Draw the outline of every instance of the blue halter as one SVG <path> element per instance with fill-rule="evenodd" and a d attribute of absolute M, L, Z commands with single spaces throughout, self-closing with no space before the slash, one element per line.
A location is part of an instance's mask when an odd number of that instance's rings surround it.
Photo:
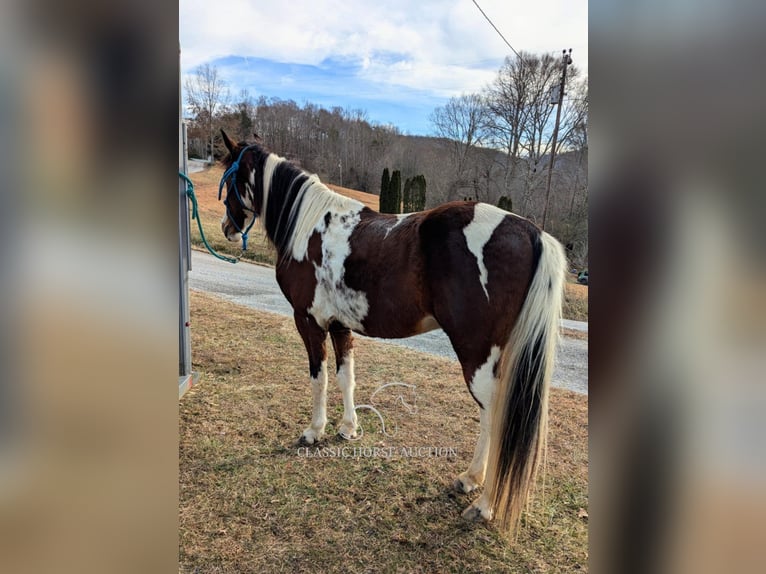
<path fill-rule="evenodd" d="M 220 182 L 218 198 L 221 201 L 222 191 L 225 184 L 230 178 L 237 198 L 243 210 L 253 212 L 253 219 L 244 231 L 240 228 L 232 216 L 229 209 L 228 200 L 225 198 L 223 202 L 226 207 L 226 214 L 228 218 L 242 237 L 242 251 L 246 250 L 247 246 L 248 233 L 255 222 L 256 218 L 254 210 L 246 206 L 238 190 L 236 179 L 237 173 L 239 169 L 239 164 L 245 152 L 258 146 L 250 145 L 242 149 L 237 159 L 224 173 Z"/>

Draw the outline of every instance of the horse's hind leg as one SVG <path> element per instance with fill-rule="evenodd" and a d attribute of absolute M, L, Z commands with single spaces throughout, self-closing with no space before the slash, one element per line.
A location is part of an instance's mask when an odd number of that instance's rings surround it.
<path fill-rule="evenodd" d="M 295 322 L 308 353 L 312 392 L 312 421 L 310 426 L 304 430 L 300 440 L 308 444 L 312 444 L 321 439 L 324 434 L 327 421 L 326 406 L 327 374 L 326 347 L 326 331 L 320 327 L 311 315 L 295 313 Z"/>
<path fill-rule="evenodd" d="M 467 382 L 471 393 L 480 406 L 480 434 L 476 444 L 473 458 L 467 470 L 459 475 L 454 482 L 454 487 L 459 491 L 467 493 L 473 491 L 484 483 L 487 465 L 490 443 L 492 401 L 497 384 L 496 367 L 500 352 L 498 347 L 492 347 L 484 364 L 473 372 L 472 377 Z"/>
<path fill-rule="evenodd" d="M 350 330 L 334 323 L 330 328 L 330 333 L 336 358 L 337 378 L 338 384 L 342 393 L 344 409 L 344 415 L 338 430 L 338 434 L 345 439 L 352 439 L 356 437 L 357 421 L 354 402 L 355 379 L 354 370 L 353 336 Z"/>
<path fill-rule="evenodd" d="M 467 470 L 460 474 L 454 481 L 454 488 L 460 492 L 467 493 L 472 492 L 483 484 L 485 476 L 489 450 L 490 432 L 490 412 L 485 408 L 480 408 L 480 434 L 476 444 L 473 458 Z"/>

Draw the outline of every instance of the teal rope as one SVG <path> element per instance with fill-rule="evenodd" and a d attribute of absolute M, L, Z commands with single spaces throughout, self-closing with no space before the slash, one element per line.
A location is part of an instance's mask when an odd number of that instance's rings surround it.
<path fill-rule="evenodd" d="M 198 205 L 196 197 L 194 193 L 194 187 L 192 181 L 183 173 L 179 171 L 179 177 L 186 182 L 186 195 L 191 200 L 192 206 L 192 218 L 197 220 L 200 236 L 203 243 L 210 253 L 217 258 L 230 263 L 235 264 L 240 260 L 225 256 L 218 253 L 211 247 L 206 238 L 203 230 L 201 220 L 198 213 Z"/>

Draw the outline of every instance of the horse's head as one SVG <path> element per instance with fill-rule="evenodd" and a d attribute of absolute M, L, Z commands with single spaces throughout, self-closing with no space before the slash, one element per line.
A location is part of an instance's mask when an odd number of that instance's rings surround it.
<path fill-rule="evenodd" d="M 223 141 L 230 153 L 224 161 L 226 169 L 220 183 L 219 190 L 219 201 L 225 185 L 226 189 L 226 195 L 224 199 L 225 213 L 221 222 L 223 233 L 229 241 L 235 242 L 243 239 L 243 250 L 246 249 L 247 234 L 260 213 L 262 200 L 262 185 L 257 185 L 262 182 L 255 175 L 257 159 L 263 154 L 263 150 L 258 146 L 241 142 L 236 144 L 232 142 L 225 132 L 221 130 Z"/>

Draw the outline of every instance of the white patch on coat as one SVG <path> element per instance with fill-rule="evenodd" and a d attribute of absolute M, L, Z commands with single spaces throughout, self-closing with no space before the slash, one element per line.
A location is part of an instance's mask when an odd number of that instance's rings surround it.
<path fill-rule="evenodd" d="M 322 429 L 327 420 L 326 409 L 326 404 L 327 370 L 327 360 L 322 360 L 318 376 L 311 379 L 312 387 L 313 410 L 312 425 L 317 430 Z"/>
<path fill-rule="evenodd" d="M 488 458 L 491 435 L 491 410 L 485 408 L 480 410 L 480 434 L 476 444 L 474 454 L 471 462 L 467 470 L 459 475 L 455 484 L 459 491 L 466 493 L 473 491 L 484 483 Z"/>
<path fill-rule="evenodd" d="M 466 238 L 468 249 L 473 253 L 477 260 L 479 271 L 479 279 L 488 301 L 489 297 L 487 288 L 488 278 L 488 272 L 483 259 L 483 249 L 490 239 L 494 231 L 509 213 L 494 206 L 482 203 L 477 203 L 474 208 L 474 216 L 470 224 L 465 227 L 463 231 Z"/>
<path fill-rule="evenodd" d="M 411 215 L 413 214 L 409 213 L 406 213 L 408 214 L 398 214 L 396 215 L 397 219 L 396 222 L 387 229 L 385 234 L 384 239 L 388 237 L 389 233 L 399 225 L 407 218 Z"/>
<path fill-rule="evenodd" d="M 357 416 L 355 410 L 354 399 L 355 381 L 353 348 L 341 359 L 343 361 L 337 373 L 337 381 L 341 391 L 343 399 L 344 413 L 343 418 L 339 427 L 339 433 L 345 438 L 350 439 L 356 437 L 357 421 Z"/>
<path fill-rule="evenodd" d="M 315 319 L 319 325 L 325 328 L 334 320 L 360 333 L 364 332 L 362 323 L 369 310 L 366 294 L 348 287 L 345 282 L 345 261 L 351 252 L 350 237 L 354 229 L 360 220 L 360 215 L 363 205 L 358 201 L 351 208 L 337 211 L 338 204 L 324 209 L 315 230 L 321 234 L 322 242 L 322 258 L 321 265 L 314 264 L 317 283 L 312 304 L 308 311 Z M 325 226 L 324 215 L 330 212 L 330 222 Z"/>
<path fill-rule="evenodd" d="M 326 401 L 326 395 L 328 378 L 327 373 L 327 361 L 323 360 L 316 378 L 311 377 L 312 399 L 312 418 L 311 425 L 301 434 L 308 444 L 312 444 L 322 437 L 327 422 Z"/>
<path fill-rule="evenodd" d="M 484 409 L 489 409 L 491 406 L 496 385 L 496 379 L 494 371 L 501 354 L 501 348 L 498 346 L 493 346 L 490 351 L 490 354 L 485 363 L 475 372 L 471 381 L 471 391 L 474 397 L 480 402 Z"/>
<path fill-rule="evenodd" d="M 323 232 L 325 225 L 324 217 L 328 211 L 333 218 L 331 225 L 339 225 L 341 217 L 345 216 L 348 223 L 348 217 L 355 218 L 354 227 L 359 220 L 359 214 L 365 206 L 360 202 L 333 192 L 321 183 L 316 175 L 311 175 L 302 187 L 296 199 L 296 204 L 300 203 L 300 208 L 295 217 L 295 227 L 287 247 L 296 261 L 301 261 L 306 258 L 309 240 L 315 231 Z M 332 232 L 337 235 L 346 237 L 346 244 L 353 228 L 352 226 L 347 232 Z"/>

